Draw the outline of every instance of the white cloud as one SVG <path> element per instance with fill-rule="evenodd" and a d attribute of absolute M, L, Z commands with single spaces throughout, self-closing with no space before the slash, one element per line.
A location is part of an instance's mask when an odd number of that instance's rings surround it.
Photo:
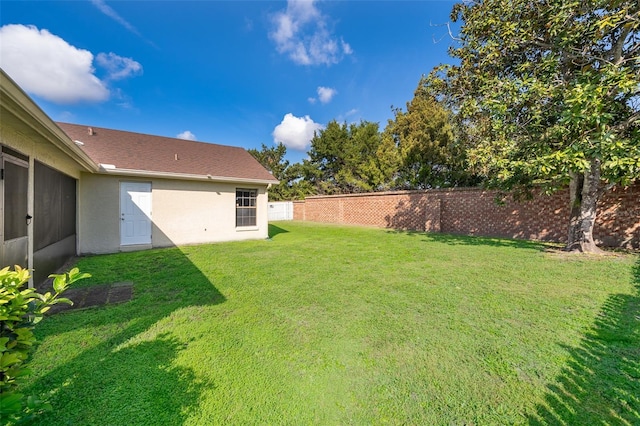
<path fill-rule="evenodd" d="M 254 23 L 253 20 L 250 19 L 245 17 L 244 22 L 244 30 L 248 32 L 249 32 L 253 31 L 254 27 Z"/>
<path fill-rule="evenodd" d="M 102 0 L 91 0 L 91 3 L 97 8 L 104 14 L 109 17 L 113 19 L 124 27 L 131 32 L 139 36 L 141 35 L 136 28 L 131 24 L 119 15 L 114 9 L 109 6 Z"/>
<path fill-rule="evenodd" d="M 325 104 L 331 101 L 333 97 L 337 94 L 337 92 L 334 88 L 330 88 L 321 86 L 317 88 L 318 97 L 321 103 Z"/>
<path fill-rule="evenodd" d="M 306 100 L 311 104 L 315 104 L 317 101 L 317 99 L 313 97 L 310 97 Z"/>
<path fill-rule="evenodd" d="M 341 122 L 356 123 L 357 121 L 355 116 L 359 114 L 359 110 L 355 108 L 352 109 L 344 113 L 338 115 L 335 119 L 337 122 Z M 360 120 L 362 119 L 361 117 Z"/>
<path fill-rule="evenodd" d="M 185 130 L 177 135 L 176 137 L 179 139 L 189 140 L 193 141 L 197 140 L 195 134 L 188 130 Z"/>
<path fill-rule="evenodd" d="M 280 124 L 276 126 L 273 132 L 274 142 L 282 142 L 288 148 L 301 151 L 306 149 L 314 135 L 315 131 L 321 130 L 323 126 L 315 122 L 307 115 L 303 117 L 297 117 L 290 113 L 287 113 Z"/>
<path fill-rule="evenodd" d="M 0 28 L 0 66 L 26 91 L 56 103 L 71 103 L 83 101 L 97 102 L 104 101 L 109 98 L 109 91 L 104 82 L 94 75 L 94 70 L 92 66 L 93 54 L 89 51 L 72 46 L 61 38 L 45 30 L 38 30 L 35 26 L 13 25 L 6 25 Z"/>
<path fill-rule="evenodd" d="M 109 72 L 108 79 L 111 80 L 118 80 L 129 77 L 142 74 L 142 67 L 140 63 L 130 58 L 121 57 L 112 52 L 108 53 L 110 54 L 100 53 L 96 56 L 96 61 L 100 66 L 104 68 Z"/>
<path fill-rule="evenodd" d="M 74 47 L 61 38 L 44 29 L 40 30 L 34 26 L 16 25 L 6 25 L 0 28 L 0 66 L 26 91 L 49 101 L 60 104 L 70 104 L 80 102 L 102 102 L 113 96 L 121 99 L 118 89 L 111 90 L 106 83 L 142 74 L 142 65 L 131 58 L 120 57 L 114 53 L 100 53 L 95 57 L 96 63 L 107 71 L 107 76 L 102 80 L 96 76 L 93 64 L 94 56 L 90 51 Z"/>
<path fill-rule="evenodd" d="M 91 3 L 99 10 L 104 14 L 114 20 L 125 28 L 132 33 L 136 35 L 155 48 L 158 49 L 158 47 L 151 41 L 145 38 L 137 29 L 137 28 L 117 13 L 113 8 L 106 4 L 104 0 L 91 0 Z"/>
<path fill-rule="evenodd" d="M 353 53 L 351 46 L 342 39 L 341 40 L 341 45 L 343 50 L 346 55 L 349 55 Z"/>
<path fill-rule="evenodd" d="M 275 42 L 278 52 L 286 54 L 296 63 L 302 65 L 317 65 L 322 64 L 329 65 L 337 63 L 346 55 L 352 54 L 352 50 L 349 44 L 335 37 L 327 27 L 329 19 L 315 7 L 315 0 L 288 0 L 286 10 L 275 14 L 272 18 L 274 27 L 268 36 Z"/>
<path fill-rule="evenodd" d="M 69 111 L 61 111 L 57 116 L 55 120 L 56 121 L 68 122 L 69 123 L 74 122 L 76 119 L 76 115 Z"/>

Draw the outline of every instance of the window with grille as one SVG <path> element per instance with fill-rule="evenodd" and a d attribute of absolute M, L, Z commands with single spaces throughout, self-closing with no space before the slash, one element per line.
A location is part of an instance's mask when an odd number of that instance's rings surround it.
<path fill-rule="evenodd" d="M 257 222 L 257 189 L 236 189 L 236 227 L 256 226 Z"/>

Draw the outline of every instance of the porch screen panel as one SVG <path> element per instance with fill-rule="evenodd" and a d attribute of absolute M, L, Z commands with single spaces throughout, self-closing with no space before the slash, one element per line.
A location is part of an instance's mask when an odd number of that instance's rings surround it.
<path fill-rule="evenodd" d="M 37 161 L 34 170 L 35 179 L 34 198 L 34 250 L 39 250 L 63 239 L 75 234 L 76 214 L 76 183 L 74 179 L 59 172 Z"/>
<path fill-rule="evenodd" d="M 60 174 L 61 178 L 60 182 L 61 186 L 61 238 L 65 238 L 75 234 L 76 232 L 76 180 L 63 174 Z"/>
<path fill-rule="evenodd" d="M 5 199 L 4 220 L 4 239 L 9 240 L 27 236 L 27 222 L 26 224 L 27 208 L 28 168 L 7 161 L 4 161 L 4 195 Z"/>

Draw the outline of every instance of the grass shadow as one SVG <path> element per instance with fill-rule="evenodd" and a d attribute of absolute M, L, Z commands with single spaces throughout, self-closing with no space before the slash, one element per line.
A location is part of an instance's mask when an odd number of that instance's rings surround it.
<path fill-rule="evenodd" d="M 268 232 L 269 238 L 273 238 L 277 235 L 282 233 L 286 233 L 290 232 L 286 230 L 275 225 L 271 223 L 269 223 L 268 228 Z"/>
<path fill-rule="evenodd" d="M 557 249 L 560 245 L 536 241 L 491 237 L 469 236 L 450 234 L 440 234 L 430 233 L 432 234 L 427 234 L 430 241 L 445 243 L 451 245 L 493 246 L 494 247 L 507 247 L 532 250 L 545 251 L 551 248 Z"/>
<path fill-rule="evenodd" d="M 146 251 L 79 258 L 78 267 L 94 276 L 82 284 L 88 286 L 108 282 L 130 281 L 134 283 L 134 299 L 124 304 L 56 314 L 45 319 L 36 330 L 40 350 L 59 353 L 60 362 L 54 367 L 38 366 L 37 352 L 34 358 L 34 369 L 47 371 L 41 375 L 36 374 L 24 391 L 28 394 L 43 395 L 56 409 L 37 418 L 35 424 L 87 424 L 98 425 L 127 424 L 148 424 L 150 420 L 155 424 L 176 425 L 183 423 L 190 411 L 196 409 L 201 393 L 215 384 L 198 382 L 191 370 L 176 365 L 175 360 L 189 342 L 180 337 L 162 331 L 160 324 L 181 309 L 223 303 L 226 299 L 178 247 Z M 148 413 L 154 413 L 155 419 L 148 419 Z"/>
<path fill-rule="evenodd" d="M 413 237 L 426 237 L 424 242 L 437 242 L 450 245 L 481 246 L 506 247 L 543 251 L 560 248 L 561 246 L 557 244 L 536 241 L 491 237 L 471 236 L 451 234 L 435 233 L 430 233 L 421 231 L 403 230 L 387 230 L 386 233 L 401 234 Z"/>
<path fill-rule="evenodd" d="M 534 426 L 552 424 L 598 424 L 623 425 L 640 424 L 640 256 L 634 266 L 635 295 L 621 294 L 612 295 L 605 303 L 592 328 L 577 348 L 566 347 L 571 359 L 560 375 L 553 383 L 548 385 L 544 403 L 538 405 L 534 413 L 528 416 L 529 425 Z"/>

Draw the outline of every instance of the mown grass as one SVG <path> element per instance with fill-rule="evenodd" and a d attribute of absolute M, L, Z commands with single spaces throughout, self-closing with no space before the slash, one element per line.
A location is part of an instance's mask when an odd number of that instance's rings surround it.
<path fill-rule="evenodd" d="M 82 286 L 132 280 L 135 299 L 125 304 L 55 315 L 42 322 L 37 334 L 41 341 L 33 357 L 34 374 L 26 391 L 48 395 L 56 410 L 38 420 L 43 425 L 364 424 L 620 424 L 640 424 L 640 264 L 636 255 L 595 258 L 550 253 L 543 244 L 508 240 L 394 232 L 376 229 L 282 222 L 271 226 L 272 240 L 195 246 L 81 258 L 78 266 L 94 276 Z"/>

